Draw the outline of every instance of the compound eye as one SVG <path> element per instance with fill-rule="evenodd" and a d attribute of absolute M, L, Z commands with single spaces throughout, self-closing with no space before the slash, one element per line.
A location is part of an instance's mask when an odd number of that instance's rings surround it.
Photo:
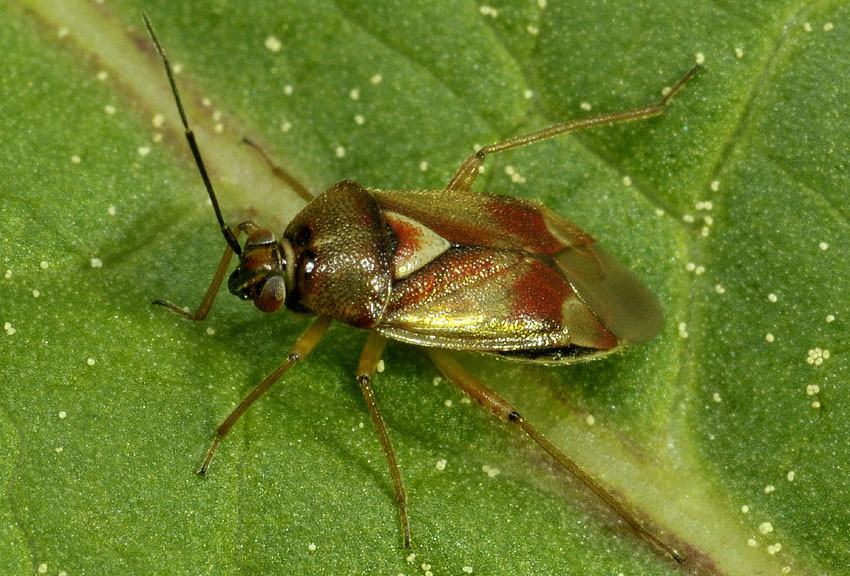
<path fill-rule="evenodd" d="M 311 229 L 307 226 L 303 226 L 296 232 L 292 240 L 293 245 L 296 247 L 303 247 L 310 243 L 312 236 Z"/>
<path fill-rule="evenodd" d="M 243 249 L 246 253 L 253 248 L 273 244 L 276 242 L 276 237 L 269 229 L 257 229 L 250 233 L 247 238 Z"/>
<path fill-rule="evenodd" d="M 282 276 L 275 275 L 269 277 L 265 282 L 259 295 L 254 301 L 256 308 L 263 312 L 269 313 L 277 311 L 285 301 L 286 293 L 284 280 Z"/>

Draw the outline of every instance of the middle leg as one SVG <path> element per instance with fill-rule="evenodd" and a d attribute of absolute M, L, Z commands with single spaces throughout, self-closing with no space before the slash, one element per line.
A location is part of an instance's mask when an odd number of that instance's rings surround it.
<path fill-rule="evenodd" d="M 399 467 L 385 424 L 380 414 L 371 384 L 377 366 L 386 344 L 386 338 L 377 332 L 371 332 L 362 352 L 358 367 L 357 377 L 364 399 L 386 459 L 393 484 L 401 522 L 404 547 L 410 548 L 410 533 L 407 509 L 407 495 L 403 484 Z"/>

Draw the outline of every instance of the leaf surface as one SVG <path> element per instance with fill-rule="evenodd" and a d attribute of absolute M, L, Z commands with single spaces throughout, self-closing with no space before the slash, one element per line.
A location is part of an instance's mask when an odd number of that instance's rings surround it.
<path fill-rule="evenodd" d="M 850 9 L 840 2 L 696 3 L 675 0 L 647 8 L 628 2 L 448 2 L 416 4 L 394 1 L 199 3 L 20 0 L 0 5 L 4 25 L 0 167 L 0 322 L 0 478 L 0 573 L 261 573 L 506 574 L 841 574 L 848 559 L 850 428 L 847 345 L 850 158 Z M 140 18 L 146 9 L 179 72 L 177 80 L 229 222 L 250 217 L 279 230 L 304 204 L 240 139 L 247 135 L 314 192 L 345 178 L 388 189 L 442 188 L 472 148 L 568 119 L 649 104 L 700 56 L 706 68 L 660 118 L 590 130 L 490 158 L 476 188 L 539 200 L 594 235 L 658 294 L 667 315 L 664 333 L 652 343 L 601 361 L 563 368 L 535 367 L 464 355 L 460 360 L 689 557 L 682 569 L 653 549 L 515 430 L 462 398 L 414 348 L 391 343 L 375 388 L 409 491 L 413 549 L 403 550 L 390 478 L 353 376 L 365 333 L 336 324 L 316 351 L 249 411 L 223 443 L 206 480 L 195 475 L 214 428 L 250 388 L 279 364 L 307 321 L 284 313 L 269 317 L 222 293 L 206 323 L 192 324 L 148 303 L 161 297 L 192 307 L 199 302 L 224 246 L 187 147 L 163 72 Z"/>

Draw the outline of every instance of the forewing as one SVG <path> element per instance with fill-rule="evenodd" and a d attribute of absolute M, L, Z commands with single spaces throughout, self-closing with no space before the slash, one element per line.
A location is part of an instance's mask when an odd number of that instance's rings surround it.
<path fill-rule="evenodd" d="M 522 252 L 479 247 L 453 247 L 433 262 L 395 284 L 385 315 L 377 329 L 389 337 L 420 345 L 498 353 L 524 350 L 580 348 L 589 353 L 598 350 L 608 350 L 618 345 L 617 340 L 585 306 L 559 272 L 544 258 Z M 570 325 L 566 325 L 565 318 L 570 318 Z"/>
<path fill-rule="evenodd" d="M 586 245 L 595 241 L 585 231 L 550 211 L 542 205 L 527 200 L 497 195 L 441 191 L 390 191 L 371 189 L 369 191 L 383 210 L 400 214 L 420 223 L 455 245 L 484 247 L 511 250 L 520 250 L 535 254 L 553 255 L 566 247 Z"/>
<path fill-rule="evenodd" d="M 628 269 L 607 253 L 599 244 L 595 242 L 587 246 L 563 250 L 556 254 L 553 259 L 557 268 L 587 308 L 622 344 L 641 343 L 650 340 L 660 332 L 664 320 L 659 302 L 649 288 Z"/>
<path fill-rule="evenodd" d="M 637 277 L 603 250 L 589 234 L 541 205 L 521 199 L 493 195 L 434 191 L 370 191 L 385 214 L 398 214 L 415 223 L 419 237 L 433 233 L 446 240 L 446 246 L 434 251 L 433 260 L 423 259 L 414 273 L 394 281 L 389 304 L 378 329 L 391 338 L 423 345 L 488 352 L 543 361 L 564 362 L 605 353 L 624 344 L 649 340 L 659 332 L 662 324 L 661 308 L 653 294 Z M 398 233 L 403 229 L 392 221 L 391 228 Z"/>

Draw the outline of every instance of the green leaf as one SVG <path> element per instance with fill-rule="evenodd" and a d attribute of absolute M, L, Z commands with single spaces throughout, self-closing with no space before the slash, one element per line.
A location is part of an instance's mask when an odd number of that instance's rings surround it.
<path fill-rule="evenodd" d="M 842 574 L 848 558 L 850 429 L 848 381 L 850 125 L 850 10 L 843 3 L 545 2 L 522 1 L 409 3 L 393 0 L 244 3 L 20 0 L 0 5 L 4 61 L 0 161 L 0 359 L 0 571 L 4 574 L 352 573 L 515 574 Z M 472 148 L 577 117 L 651 104 L 700 54 L 705 66 L 661 118 L 588 130 L 491 158 L 476 188 L 540 200 L 594 235 L 659 294 L 667 317 L 663 334 L 649 344 L 598 362 L 568 367 L 538 367 L 460 355 L 462 362 L 689 558 L 681 569 L 651 546 L 516 430 L 463 399 L 414 348 L 390 342 L 375 390 L 408 487 L 413 548 L 403 550 L 392 484 L 353 375 L 365 333 L 336 324 L 317 349 L 249 410 L 223 442 L 206 480 L 195 474 L 216 426 L 254 384 L 278 365 L 308 321 L 282 312 L 272 317 L 222 293 L 207 322 L 192 324 L 148 303 L 160 297 L 195 307 L 206 289 L 224 246 L 185 142 L 160 63 L 141 21 L 144 8 L 180 73 L 176 78 L 229 223 L 248 216 L 279 230 L 304 204 L 240 139 L 247 135 L 314 192 L 346 177 L 380 189 L 442 188 Z"/>

